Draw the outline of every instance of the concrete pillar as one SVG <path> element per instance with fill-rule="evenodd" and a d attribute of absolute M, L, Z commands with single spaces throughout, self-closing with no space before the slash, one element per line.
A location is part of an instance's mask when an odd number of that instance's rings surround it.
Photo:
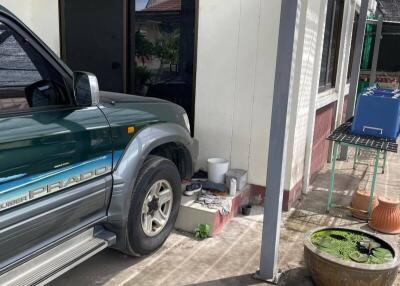
<path fill-rule="evenodd" d="M 366 24 L 369 2 L 368 0 L 363 0 L 361 3 L 360 11 L 356 35 L 352 66 L 351 71 L 350 87 L 349 92 L 348 103 L 346 113 L 346 119 L 350 119 L 354 114 L 355 105 L 357 96 L 357 91 L 359 79 L 362 56 L 363 47 L 365 35 Z M 347 159 L 348 148 L 342 148 L 340 157 L 343 161 Z"/>
<path fill-rule="evenodd" d="M 349 99 L 347 108 L 346 117 L 348 119 L 354 115 L 355 102 L 356 102 L 358 84 L 360 72 L 360 66 L 361 64 L 363 47 L 365 36 L 366 23 L 368 10 L 368 0 L 364 0 L 361 4 L 359 19 L 356 38 L 355 43 L 352 67 L 351 72 L 350 86 L 349 95 Z"/>
<path fill-rule="evenodd" d="M 372 63 L 371 71 L 370 76 L 370 85 L 371 85 L 375 84 L 376 80 L 377 65 L 379 56 L 380 45 L 382 34 L 383 18 L 383 14 L 379 13 L 377 25 L 376 30 L 375 40 L 374 47 Z"/>
<path fill-rule="evenodd" d="M 343 19 L 341 32 L 341 36 L 339 52 L 338 66 L 338 70 L 336 80 L 336 87 L 338 95 L 337 110 L 336 108 L 335 129 L 342 123 L 343 113 L 343 109 L 345 96 L 345 92 L 347 81 L 347 75 L 350 55 L 351 43 L 353 27 L 352 22 L 353 24 L 355 9 L 355 0 L 346 0 L 345 2 Z"/>
<path fill-rule="evenodd" d="M 259 279 L 273 281 L 277 281 L 278 273 L 277 268 L 282 206 L 283 189 L 285 173 L 285 168 L 287 144 L 287 135 L 289 127 L 290 113 L 287 111 L 290 104 L 290 95 L 293 83 L 292 64 L 294 40 L 298 5 L 298 0 L 282 0 L 280 20 L 277 58 L 275 72 L 275 79 L 270 133 L 269 142 L 269 148 L 267 170 L 266 194 L 265 201 L 260 264 L 260 268 L 256 275 Z"/>

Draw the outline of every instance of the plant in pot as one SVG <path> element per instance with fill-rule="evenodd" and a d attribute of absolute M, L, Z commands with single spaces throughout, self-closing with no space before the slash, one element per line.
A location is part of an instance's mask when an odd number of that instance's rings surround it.
<path fill-rule="evenodd" d="M 305 239 L 304 246 L 304 254 L 306 264 L 316 285 L 326 286 L 335 285 L 339 285 L 343 286 L 348 285 L 354 286 L 369 285 L 375 285 L 379 286 L 392 285 L 396 277 L 400 261 L 397 247 L 390 242 L 385 240 L 370 233 L 359 230 L 344 228 L 319 228 L 308 233 Z"/>

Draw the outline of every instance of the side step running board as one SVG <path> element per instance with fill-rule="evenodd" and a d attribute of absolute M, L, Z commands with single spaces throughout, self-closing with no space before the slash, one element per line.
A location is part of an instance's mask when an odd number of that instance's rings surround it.
<path fill-rule="evenodd" d="M 5 286 L 17 286 L 44 285 L 48 283 L 79 264 L 93 256 L 102 250 L 115 243 L 116 235 L 103 229 L 98 231 L 92 228 L 70 239 L 42 254 L 11 270 L 0 276 L 0 285 Z"/>

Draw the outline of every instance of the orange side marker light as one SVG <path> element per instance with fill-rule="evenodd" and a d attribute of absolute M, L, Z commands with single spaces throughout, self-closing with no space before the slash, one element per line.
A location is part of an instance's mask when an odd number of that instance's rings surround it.
<path fill-rule="evenodd" d="M 128 128 L 128 134 L 133 134 L 135 131 L 135 127 L 131 126 L 129 127 Z"/>

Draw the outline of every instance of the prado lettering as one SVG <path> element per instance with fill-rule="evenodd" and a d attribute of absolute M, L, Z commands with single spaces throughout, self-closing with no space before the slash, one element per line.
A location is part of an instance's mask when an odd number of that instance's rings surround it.
<path fill-rule="evenodd" d="M 109 173 L 112 171 L 113 160 L 118 161 L 122 154 L 122 152 L 115 152 L 114 157 L 111 155 L 104 156 L 77 164 L 70 166 L 65 166 L 48 173 L 31 176 L 18 176 L 13 180 L 0 184 L 0 212 L 46 196 L 66 189 L 76 185 L 93 179 Z"/>

